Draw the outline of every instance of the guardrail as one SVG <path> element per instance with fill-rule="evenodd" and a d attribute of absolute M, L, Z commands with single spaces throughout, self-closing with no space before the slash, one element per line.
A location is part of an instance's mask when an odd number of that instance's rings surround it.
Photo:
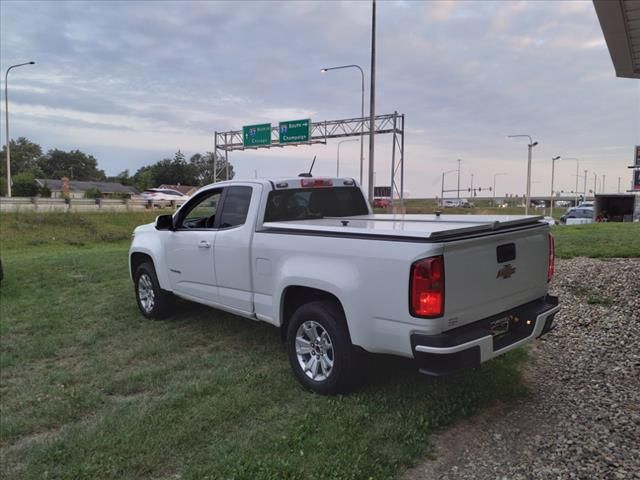
<path fill-rule="evenodd" d="M 0 197 L 0 212 L 33 211 L 43 212 L 68 211 L 124 211 L 145 210 L 157 208 L 175 210 L 181 206 L 182 202 L 170 201 L 162 202 L 139 199 L 74 199 L 31 197 Z"/>

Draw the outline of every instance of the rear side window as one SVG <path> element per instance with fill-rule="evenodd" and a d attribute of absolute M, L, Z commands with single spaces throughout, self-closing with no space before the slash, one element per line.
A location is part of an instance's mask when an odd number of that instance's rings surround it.
<path fill-rule="evenodd" d="M 252 193 L 252 187 L 246 186 L 234 186 L 228 188 L 225 196 L 220 219 L 219 228 L 227 228 L 245 224 Z"/>
<path fill-rule="evenodd" d="M 283 221 L 332 217 L 344 217 L 369 214 L 368 209 L 361 191 L 356 187 L 336 187 L 332 188 L 306 188 L 270 191 L 265 214 L 265 222 Z"/>

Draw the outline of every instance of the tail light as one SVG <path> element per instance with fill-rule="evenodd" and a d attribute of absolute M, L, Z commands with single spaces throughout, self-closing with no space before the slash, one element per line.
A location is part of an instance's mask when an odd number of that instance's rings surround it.
<path fill-rule="evenodd" d="M 555 244 L 554 237 L 550 234 L 548 235 L 549 241 L 549 261 L 547 278 L 547 282 L 550 282 L 554 274 L 555 268 Z"/>
<path fill-rule="evenodd" d="M 410 311 L 412 316 L 428 318 L 433 318 L 442 316 L 444 311 L 444 262 L 442 256 L 435 256 L 419 260 L 413 263 L 411 267 L 410 280 Z"/>

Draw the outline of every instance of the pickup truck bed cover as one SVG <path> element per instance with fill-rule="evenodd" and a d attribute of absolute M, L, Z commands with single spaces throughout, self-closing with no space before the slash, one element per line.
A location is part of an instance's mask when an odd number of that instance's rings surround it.
<path fill-rule="evenodd" d="M 463 215 L 411 215 L 375 214 L 350 217 L 331 217 L 281 222 L 264 222 L 262 231 L 277 233 L 340 236 L 373 237 L 391 240 L 418 241 L 438 241 L 470 235 L 485 235 L 493 232 L 526 227 L 535 227 L 544 218 L 540 216 L 494 215 L 476 215 L 466 220 Z"/>

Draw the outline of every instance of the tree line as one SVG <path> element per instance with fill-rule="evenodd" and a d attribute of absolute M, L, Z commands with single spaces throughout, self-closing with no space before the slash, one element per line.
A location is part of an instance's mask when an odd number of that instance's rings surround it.
<path fill-rule="evenodd" d="M 176 184 L 200 186 L 213 182 L 213 153 L 209 152 L 204 154 L 196 153 L 187 160 L 184 154 L 179 149 L 172 158 L 164 158 L 151 165 L 141 167 L 132 176 L 128 169 L 114 176 L 107 176 L 104 171 L 98 167 L 98 162 L 96 158 L 79 150 L 64 151 L 59 149 L 51 149 L 44 153 L 41 146 L 22 136 L 10 143 L 11 157 L 12 196 L 51 196 L 48 188 L 39 188 L 34 179 L 60 179 L 67 176 L 70 180 L 85 181 L 107 181 L 116 182 L 136 187 L 139 191 L 165 184 Z M 6 196 L 6 144 L 0 153 L 0 195 Z M 227 171 L 231 180 L 234 175 L 233 164 L 227 166 L 224 159 L 218 158 L 217 167 L 218 172 L 217 180 L 227 180 Z"/>

